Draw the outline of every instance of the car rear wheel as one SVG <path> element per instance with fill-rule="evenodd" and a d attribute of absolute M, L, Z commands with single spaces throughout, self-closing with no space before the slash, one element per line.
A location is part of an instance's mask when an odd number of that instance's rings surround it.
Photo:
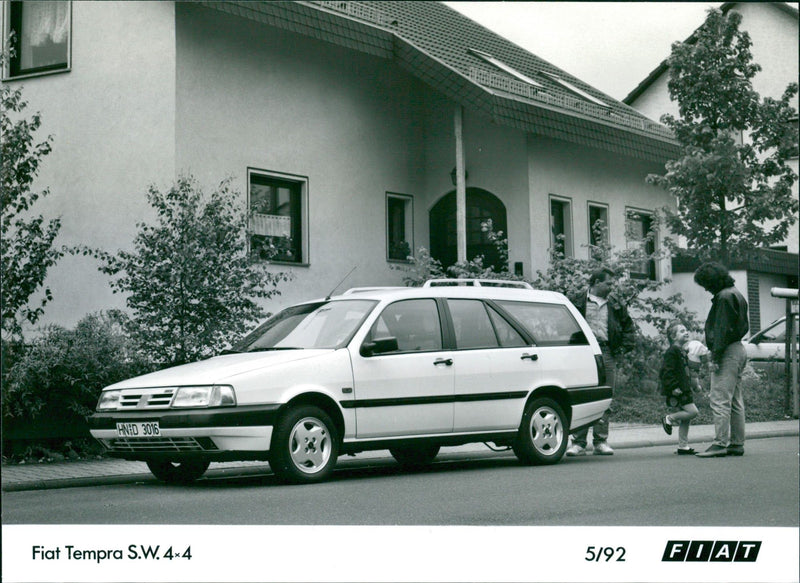
<path fill-rule="evenodd" d="M 429 464 L 434 460 L 440 449 L 439 445 L 416 445 L 414 446 L 406 446 L 395 448 L 389 450 L 391 454 L 399 464 L 409 468 L 414 468 L 424 466 Z"/>
<path fill-rule="evenodd" d="M 339 441 L 337 430 L 329 415 L 316 406 L 305 405 L 289 409 L 276 424 L 272 443 L 270 464 L 277 477 L 282 481 L 292 483 L 310 483 L 322 481 L 332 473 L 338 457 Z"/>
<path fill-rule="evenodd" d="M 519 431 L 513 447 L 514 454 L 524 463 L 534 465 L 555 464 L 562 458 L 566 449 L 568 437 L 566 418 L 560 406 L 554 400 L 547 398 L 536 398 L 529 402 L 525 409 Z"/>
<path fill-rule="evenodd" d="M 158 479 L 168 483 L 184 484 L 192 482 L 196 480 L 202 476 L 210 465 L 208 460 L 194 460 L 174 461 L 166 460 L 146 461 L 147 465 L 152 474 Z"/>

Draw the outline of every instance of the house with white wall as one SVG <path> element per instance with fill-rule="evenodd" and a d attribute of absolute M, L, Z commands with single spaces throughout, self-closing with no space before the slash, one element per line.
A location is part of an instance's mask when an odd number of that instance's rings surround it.
<path fill-rule="evenodd" d="M 114 252 L 130 246 L 140 221 L 153 219 L 144 197 L 149 184 L 168 189 L 179 175 L 191 174 L 208 190 L 228 176 L 253 215 L 254 242 L 274 242 L 281 250 L 271 266 L 295 276 L 266 307 L 273 312 L 290 303 L 327 294 L 353 269 L 344 286 L 401 284 L 401 273 L 391 267 L 403 264 L 408 252 L 424 246 L 446 264 L 493 250 L 479 224 L 489 218 L 508 235 L 510 268 L 528 277 L 547 266 L 549 250 L 563 234 L 565 253 L 587 257 L 591 222 L 605 220 L 613 247 L 631 245 L 629 222 L 645 231 L 654 210 L 673 203 L 668 194 L 644 181 L 679 152 L 669 131 L 633 108 L 601 92 L 438 2 L 234 2 L 33 2 L 2 2 L 4 30 L 16 30 L 17 55 L 3 75 L 3 83 L 22 86 L 30 110 L 42 112 L 42 133 L 53 135 L 53 151 L 44 160 L 36 185 L 52 190 L 36 210 L 63 219 L 58 245 L 82 244 Z M 90 258 L 67 256 L 49 272 L 47 283 L 55 295 L 42 321 L 70 326 L 88 312 L 124 305 Z M 642 277 L 670 277 L 670 264 L 649 265 Z"/>
<path fill-rule="evenodd" d="M 747 32 L 751 38 L 753 61 L 763 68 L 753 79 L 753 87 L 763 97 L 780 98 L 788 85 L 799 80 L 798 68 L 800 39 L 797 8 L 782 2 L 728 2 L 719 7 L 724 13 L 734 9 L 742 15 L 740 29 Z M 729 266 L 738 288 L 748 299 L 750 310 L 750 330 L 755 332 L 785 314 L 785 301 L 771 297 L 770 290 L 774 287 L 798 288 L 798 234 L 799 226 L 796 222 L 791 228 L 786 240 L 774 248 L 760 250 L 747 259 Z M 654 120 L 666 113 L 679 117 L 678 104 L 670 100 L 667 84 L 669 77 L 668 65 L 665 60 L 622 100 Z M 674 275 L 673 288 L 683 294 L 688 305 L 703 317 L 710 307 L 710 296 L 692 282 L 692 275 L 698 263 L 682 258 L 674 258 L 672 265 Z M 789 161 L 794 173 L 798 174 L 798 158 Z M 793 108 L 798 111 L 798 96 L 794 95 Z M 793 196 L 798 197 L 798 182 L 793 187 Z M 792 121 L 798 133 L 798 117 Z M 749 137 L 745 135 L 741 138 L 746 141 Z"/>

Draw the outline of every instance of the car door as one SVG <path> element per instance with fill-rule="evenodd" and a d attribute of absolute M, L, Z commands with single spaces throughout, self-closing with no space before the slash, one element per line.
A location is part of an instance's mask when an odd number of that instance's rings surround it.
<path fill-rule="evenodd" d="M 587 339 L 585 334 L 567 306 L 557 303 L 513 301 L 497 301 L 498 306 L 523 325 L 533 338 L 535 343 L 537 386 L 549 385 L 567 388 L 587 387 L 597 385 L 597 370 L 595 364 L 594 351 Z"/>
<path fill-rule="evenodd" d="M 394 338 L 397 342 L 396 350 L 378 354 L 370 354 L 364 350 L 352 355 L 357 439 L 446 433 L 453 430 L 453 415 L 454 368 L 452 351 L 443 350 L 442 322 L 436 300 L 427 298 L 401 300 L 388 305 L 376 320 L 364 342 L 368 343 L 378 339 Z"/>
<path fill-rule="evenodd" d="M 455 407 L 454 432 L 490 431 L 516 429 L 519 425 L 527 395 L 536 382 L 537 368 L 533 349 L 523 337 L 497 310 L 478 299 L 448 299 L 447 303 L 457 350 L 454 356 L 455 380 Z"/>

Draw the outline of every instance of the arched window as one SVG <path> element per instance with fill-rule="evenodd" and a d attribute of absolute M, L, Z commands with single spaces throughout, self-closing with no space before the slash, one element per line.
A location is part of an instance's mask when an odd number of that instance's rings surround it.
<path fill-rule="evenodd" d="M 500 258 L 495 245 L 489 241 L 486 233 L 482 231 L 481 224 L 492 218 L 494 232 L 501 231 L 507 236 L 507 222 L 505 205 L 495 196 L 486 190 L 472 187 L 466 189 L 466 223 L 467 259 L 471 260 L 480 255 L 484 256 L 484 266 L 493 266 L 497 272 L 508 267 L 500 264 Z M 442 263 L 445 268 L 457 263 L 456 200 L 455 190 L 445 195 L 434 205 L 429 214 L 431 255 Z"/>

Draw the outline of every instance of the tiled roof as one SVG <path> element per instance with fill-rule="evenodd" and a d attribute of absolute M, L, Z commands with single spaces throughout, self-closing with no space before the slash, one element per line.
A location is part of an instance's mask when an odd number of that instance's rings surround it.
<path fill-rule="evenodd" d="M 637 158 L 661 161 L 677 156 L 678 148 L 669 130 L 626 105 L 599 91 L 439 2 L 425 1 L 388 1 L 346 2 L 342 1 L 282 2 L 225 1 L 203 3 L 210 7 L 393 61 L 454 101 L 484 114 L 496 123 L 511 126 L 527 132 L 599 148 Z M 471 49 L 486 53 L 543 86 L 538 88 L 519 80 L 472 53 Z M 606 105 L 598 105 L 566 89 L 551 78 L 555 75 Z"/>

